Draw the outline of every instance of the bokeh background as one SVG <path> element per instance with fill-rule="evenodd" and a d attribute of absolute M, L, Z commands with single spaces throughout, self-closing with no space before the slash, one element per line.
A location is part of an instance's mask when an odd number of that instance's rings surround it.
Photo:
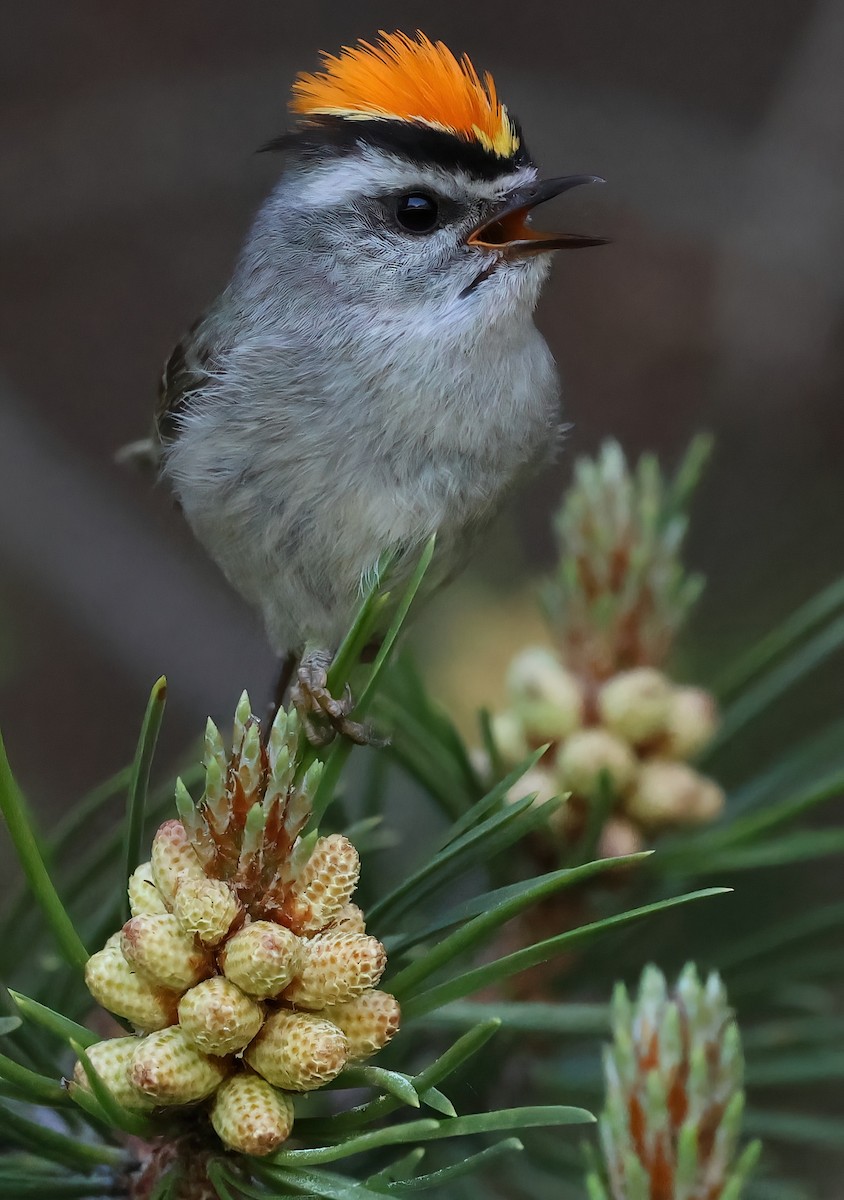
<path fill-rule="evenodd" d="M 711 581 L 690 635 L 690 664 L 722 658 L 841 570 L 844 549 L 842 385 L 844 381 L 844 0 L 559 0 L 426 0 L 425 4 L 195 0 L 10 0 L 0 9 L 0 254 L 0 720 L 18 777 L 40 813 L 60 808 L 129 758 L 149 686 L 164 671 L 171 682 L 164 759 L 200 730 L 205 714 L 225 715 L 245 683 L 260 700 L 274 669 L 258 626 L 197 549 L 163 491 L 113 464 L 115 449 L 146 432 L 160 364 L 182 332 L 224 283 L 243 232 L 279 164 L 252 151 L 286 126 L 286 97 L 295 71 L 315 66 L 317 53 L 381 28 L 423 28 L 492 70 L 541 164 L 554 173 L 600 172 L 611 184 L 561 201 L 572 228 L 613 235 L 612 247 L 559 258 L 538 318 L 564 371 L 569 440 L 559 463 L 513 501 L 460 585 L 423 617 L 418 634 L 425 664 L 447 701 L 464 715 L 480 695 L 494 706 L 504 662 L 537 624 L 529 599 L 531 581 L 554 558 L 549 519 L 577 456 L 613 435 L 632 453 L 654 448 L 670 463 L 698 428 L 716 433 L 716 455 L 698 500 L 689 558 Z M 805 719 L 830 700 L 831 691 L 806 697 Z"/>

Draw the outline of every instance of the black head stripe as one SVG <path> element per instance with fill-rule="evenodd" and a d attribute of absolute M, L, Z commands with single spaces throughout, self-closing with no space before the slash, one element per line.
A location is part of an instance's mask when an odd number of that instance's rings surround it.
<path fill-rule="evenodd" d="M 385 152 L 398 155 L 410 162 L 421 165 L 433 164 L 450 169 L 461 169 L 481 179 L 493 179 L 511 170 L 532 164 L 517 125 L 519 148 L 511 157 L 503 158 L 486 149 L 479 143 L 467 140 L 447 131 L 405 121 L 381 120 L 352 120 L 339 117 L 326 116 L 309 119 L 309 123 L 292 132 L 280 136 L 261 147 L 262 151 L 292 151 L 314 157 L 330 153 L 341 155 L 351 153 L 361 144 L 369 145 Z"/>

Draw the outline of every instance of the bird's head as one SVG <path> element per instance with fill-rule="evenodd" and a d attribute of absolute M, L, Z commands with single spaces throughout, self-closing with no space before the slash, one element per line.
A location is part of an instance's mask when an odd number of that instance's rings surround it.
<path fill-rule="evenodd" d="M 446 46 L 422 35 L 382 34 L 373 44 L 362 42 L 325 57 L 321 72 L 300 75 L 294 83 L 291 108 L 296 117 L 295 129 L 269 145 L 288 154 L 287 170 L 257 224 L 254 236 L 264 265 L 287 253 L 295 259 L 295 270 L 328 286 L 339 299 L 407 320 L 408 311 L 464 322 L 533 309 L 553 251 L 601 244 L 605 239 L 574 234 L 539 232 L 530 222 L 535 207 L 575 186 L 599 180 L 586 174 L 541 180 L 517 124 L 498 97 L 491 75 L 479 75 L 467 57 L 456 58 Z"/>

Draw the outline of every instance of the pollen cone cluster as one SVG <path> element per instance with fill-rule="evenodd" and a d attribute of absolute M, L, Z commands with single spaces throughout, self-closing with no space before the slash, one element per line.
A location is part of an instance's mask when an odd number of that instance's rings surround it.
<path fill-rule="evenodd" d="M 93 1068 L 123 1107 L 140 1110 L 202 1105 L 219 1139 L 229 1148 L 251 1155 L 268 1155 L 289 1136 L 293 1123 L 293 1094 L 313 1090 L 333 1080 L 348 1064 L 362 1061 L 384 1047 L 399 1028 L 399 1006 L 392 996 L 376 989 L 387 962 L 382 944 L 366 933 L 363 913 L 351 900 L 360 873 L 357 851 L 345 836 L 302 837 L 322 770 L 317 762 L 301 776 L 297 769 L 298 728 L 295 713 L 278 712 L 265 746 L 245 692 L 236 711 L 232 755 L 227 757 L 217 728 L 209 720 L 205 746 L 205 793 L 196 807 L 180 781 L 175 792 L 180 819 L 166 821 L 155 834 L 150 861 L 139 866 L 128 883 L 131 917 L 87 963 L 86 980 L 94 999 L 133 1026 L 137 1035 L 100 1042 L 88 1051 Z M 75 1085 L 86 1089 L 90 1083 L 81 1062 L 75 1069 Z"/>
<path fill-rule="evenodd" d="M 570 793 L 565 805 L 552 816 L 553 830 L 565 840 L 576 839 L 587 824 L 590 807 L 601 804 L 604 817 L 601 851 L 610 856 L 634 852 L 642 847 L 643 839 L 666 828 L 710 823 L 721 813 L 725 796 L 717 784 L 694 769 L 688 761 L 704 748 L 718 727 L 715 700 L 700 688 L 675 685 L 657 668 L 641 667 L 621 672 L 594 687 L 565 668 L 553 651 L 538 648 L 525 650 L 512 663 L 508 683 L 512 707 L 493 718 L 493 735 L 503 762 L 510 768 L 543 744 L 549 747 L 538 764 L 521 778 L 510 793 L 514 800 L 535 792 L 539 801 Z"/>
<path fill-rule="evenodd" d="M 590 1200 L 602 1200 L 610 1194 L 614 1200 L 737 1200 L 759 1148 L 751 1144 L 736 1163 L 744 1102 L 742 1086 L 743 1064 L 739 1032 L 719 976 L 713 972 L 703 985 L 692 965 L 686 967 L 672 992 L 660 970 L 652 966 L 644 969 L 635 1005 L 621 984 L 617 987 L 612 1006 L 613 1044 L 605 1051 L 606 1106 L 598 1127 L 610 1192 L 595 1172 L 589 1179 Z"/>
<path fill-rule="evenodd" d="M 558 649 L 529 648 L 514 659 L 508 677 L 509 707 L 493 720 L 493 737 L 503 764 L 510 768 L 540 746 L 550 746 L 539 765 L 518 783 L 512 799 L 535 793 L 540 801 L 571 792 L 569 802 L 555 815 L 556 833 L 572 841 L 592 822 L 593 808 L 600 804 L 603 832 L 599 851 L 610 857 L 640 850 L 644 839 L 664 828 L 707 823 L 720 813 L 724 800 L 721 788 L 688 765 L 716 733 L 717 713 L 713 697 L 699 688 L 674 684 L 661 669 L 681 625 L 701 588 L 701 579 L 686 574 L 679 555 L 687 525 L 686 507 L 707 451 L 705 441 L 694 442 L 673 480 L 665 480 L 656 461 L 647 455 L 632 469 L 618 444 L 609 441 L 595 459 L 581 458 L 557 519 L 560 566 L 545 591 L 545 602 Z"/>

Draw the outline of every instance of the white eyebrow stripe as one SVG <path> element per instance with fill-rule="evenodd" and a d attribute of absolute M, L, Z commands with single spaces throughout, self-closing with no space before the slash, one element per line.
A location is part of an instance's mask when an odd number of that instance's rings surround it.
<path fill-rule="evenodd" d="M 398 190 L 428 187 L 447 197 L 464 200 L 467 196 L 482 199 L 495 198 L 536 179 L 538 170 L 533 166 L 525 166 L 491 179 L 481 180 L 460 169 L 450 170 L 434 165 L 414 164 L 401 157 L 361 144 L 358 152 L 329 159 L 298 173 L 297 192 L 304 204 L 324 204 L 329 190 L 332 203 L 341 204 L 362 195 L 371 195 Z"/>

